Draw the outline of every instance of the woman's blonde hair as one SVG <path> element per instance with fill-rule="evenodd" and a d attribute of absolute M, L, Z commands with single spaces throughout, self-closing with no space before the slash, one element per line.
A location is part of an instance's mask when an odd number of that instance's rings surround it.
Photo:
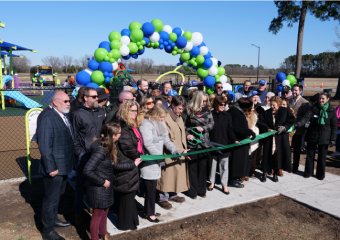
<path fill-rule="evenodd" d="M 282 106 L 282 99 L 280 97 L 276 96 L 275 96 L 271 98 L 270 97 L 270 102 L 276 102 L 279 108 L 280 107 Z"/>
<path fill-rule="evenodd" d="M 158 118 L 164 114 L 167 114 L 168 112 L 169 111 L 165 108 L 166 107 L 160 104 L 156 104 L 153 108 L 146 113 L 145 118 L 146 119 L 148 119 L 150 121 L 158 120 Z"/>
<path fill-rule="evenodd" d="M 94 139 L 94 141 L 100 141 L 101 146 L 107 150 L 109 152 L 111 159 L 112 164 L 117 163 L 117 149 L 115 144 L 113 140 L 113 135 L 116 135 L 120 133 L 121 132 L 121 128 L 119 124 L 118 123 L 110 122 L 111 123 L 104 124 L 101 129 L 101 133 L 99 138 Z"/>
<path fill-rule="evenodd" d="M 150 99 L 153 99 L 151 100 L 155 101 L 154 97 L 150 96 L 146 96 L 142 97 L 142 98 L 140 102 L 141 113 L 146 113 L 147 111 L 147 104 Z"/>
<path fill-rule="evenodd" d="M 195 112 L 200 112 L 202 109 L 203 100 L 205 96 L 207 97 L 207 101 L 206 105 L 210 110 L 210 104 L 209 99 L 207 93 L 206 93 L 202 91 L 198 91 L 193 97 L 190 101 L 188 105 L 187 106 L 187 110 L 188 114 L 192 116 L 193 114 L 194 116 Z"/>
<path fill-rule="evenodd" d="M 139 117 L 138 116 L 140 113 L 140 108 L 138 103 L 133 101 L 126 101 L 120 105 L 118 113 L 118 117 L 125 121 L 128 126 L 135 128 L 139 128 L 141 122 Z M 131 119 L 130 116 L 130 109 L 134 106 L 138 107 L 137 108 L 137 115 L 136 119 Z"/>

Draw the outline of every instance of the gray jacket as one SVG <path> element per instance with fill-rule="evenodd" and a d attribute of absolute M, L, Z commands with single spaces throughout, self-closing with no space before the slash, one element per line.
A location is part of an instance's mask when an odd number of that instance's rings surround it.
<path fill-rule="evenodd" d="M 167 149 L 172 153 L 176 151 L 177 149 L 173 143 L 170 140 L 166 131 L 163 135 L 158 135 L 155 127 L 149 120 L 145 119 L 141 124 L 139 129 L 143 139 L 143 145 L 147 151 L 146 153 L 150 155 L 163 155 L 163 146 Z M 151 161 L 146 161 L 141 169 L 141 173 L 140 177 L 147 180 L 158 180 L 161 176 L 161 167 L 157 164 L 157 160 L 153 160 Z"/>

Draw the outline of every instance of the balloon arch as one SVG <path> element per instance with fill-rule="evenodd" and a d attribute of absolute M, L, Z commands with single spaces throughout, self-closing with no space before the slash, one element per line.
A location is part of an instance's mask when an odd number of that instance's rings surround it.
<path fill-rule="evenodd" d="M 106 88 L 106 86 L 113 83 L 114 79 L 114 75 L 118 68 L 121 58 L 127 60 L 131 58 L 136 59 L 145 52 L 145 48 L 150 48 L 164 50 L 167 54 L 180 55 L 178 66 L 183 66 L 187 71 L 190 67 L 197 70 L 197 76 L 202 79 L 208 93 L 212 91 L 213 85 L 217 82 L 221 82 L 225 85 L 227 81 L 225 74 L 225 69 L 221 66 L 221 62 L 214 58 L 212 58 L 208 48 L 203 41 L 202 33 L 185 31 L 178 27 L 173 28 L 168 25 L 163 25 L 162 21 L 158 19 L 154 19 L 153 21 L 142 24 L 138 22 L 132 22 L 128 29 L 124 29 L 120 32 L 114 31 L 110 33 L 108 37 L 109 41 L 102 41 L 94 53 L 94 59 L 88 62 L 88 68 L 80 72 L 76 76 L 76 80 L 78 84 L 96 88 L 101 87 Z"/>

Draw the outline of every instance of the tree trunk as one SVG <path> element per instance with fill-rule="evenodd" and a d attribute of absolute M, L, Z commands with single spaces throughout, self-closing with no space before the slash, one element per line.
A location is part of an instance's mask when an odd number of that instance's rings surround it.
<path fill-rule="evenodd" d="M 295 76 L 296 78 L 300 78 L 301 67 L 302 57 L 302 49 L 303 39 L 304 27 L 307 10 L 308 3 L 304 2 L 302 2 L 301 14 L 300 16 L 298 33 L 297 52 L 296 57 L 297 57 L 296 61 Z"/>
<path fill-rule="evenodd" d="M 337 88 L 336 93 L 334 97 L 334 99 L 340 99 L 340 72 L 339 70 L 339 75 Z"/>

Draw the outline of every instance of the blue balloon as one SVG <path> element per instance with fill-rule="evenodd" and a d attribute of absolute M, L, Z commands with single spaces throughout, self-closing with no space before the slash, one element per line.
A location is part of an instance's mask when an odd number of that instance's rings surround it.
<path fill-rule="evenodd" d="M 177 63 L 177 66 L 180 66 L 181 64 L 182 63 Z"/>
<path fill-rule="evenodd" d="M 208 69 L 213 65 L 213 63 L 211 59 L 209 57 L 207 60 L 206 58 L 203 64 L 203 68 L 204 67 Z"/>
<path fill-rule="evenodd" d="M 169 34 L 167 32 L 163 31 L 162 31 L 158 34 L 160 35 L 160 39 L 162 39 L 164 41 L 168 41 L 169 39 Z"/>
<path fill-rule="evenodd" d="M 155 32 L 155 28 L 153 24 L 149 22 L 147 22 L 142 25 L 142 29 L 141 29 L 143 32 L 145 37 L 149 37 Z"/>
<path fill-rule="evenodd" d="M 200 49 L 198 47 L 194 46 L 193 47 L 191 51 L 190 50 L 190 55 L 194 57 L 197 57 L 200 53 Z"/>
<path fill-rule="evenodd" d="M 185 62 L 180 58 L 179 57 L 179 62 L 182 64 Z"/>
<path fill-rule="evenodd" d="M 214 86 L 216 79 L 215 81 L 215 77 L 209 75 L 205 78 L 204 79 L 203 83 L 206 87 L 210 87 Z"/>
<path fill-rule="evenodd" d="M 138 55 L 136 54 L 134 54 L 131 56 L 135 59 L 139 58 L 138 57 Z"/>
<path fill-rule="evenodd" d="M 164 46 L 168 46 L 168 42 L 164 42 L 163 44 Z"/>
<path fill-rule="evenodd" d="M 113 77 L 113 73 L 111 73 L 113 72 L 109 73 L 108 77 L 111 78 Z"/>
<path fill-rule="evenodd" d="M 282 92 L 282 88 L 283 88 L 282 84 L 279 84 L 277 87 L 277 91 L 280 92 Z"/>
<path fill-rule="evenodd" d="M 107 50 L 109 53 L 111 51 L 110 44 L 110 42 L 106 41 L 104 41 L 100 43 L 98 47 L 99 48 L 103 48 Z"/>
<path fill-rule="evenodd" d="M 77 73 L 76 76 L 76 81 L 78 84 L 85 85 L 89 84 L 91 82 L 91 78 L 90 74 L 85 71 L 81 71 Z"/>
<path fill-rule="evenodd" d="M 234 100 L 234 95 L 235 95 L 233 91 L 229 90 L 227 90 L 229 94 L 231 102 L 232 101 Z"/>
<path fill-rule="evenodd" d="M 125 60 L 128 60 L 130 58 L 130 54 L 126 55 L 128 56 L 123 56 L 121 57 Z"/>
<path fill-rule="evenodd" d="M 285 80 L 286 80 L 286 74 L 282 72 L 278 72 L 276 75 L 276 80 L 280 82 L 280 83 Z"/>
<path fill-rule="evenodd" d="M 126 36 L 130 37 L 130 35 L 131 31 L 128 29 L 124 29 L 121 31 L 121 35 L 124 36 Z"/>
<path fill-rule="evenodd" d="M 108 72 L 105 72 L 103 73 L 104 77 L 108 77 L 109 72 L 108 74 Z"/>
<path fill-rule="evenodd" d="M 104 61 L 99 64 L 99 69 L 100 71 L 109 73 L 113 71 L 113 67 L 111 63 L 106 61 Z"/>
<path fill-rule="evenodd" d="M 221 66 L 221 61 L 218 61 L 218 66 Z"/>
<path fill-rule="evenodd" d="M 181 36 L 182 34 L 182 32 L 181 28 L 177 27 L 176 27 L 171 31 L 174 33 L 176 33 L 177 37 Z"/>
<path fill-rule="evenodd" d="M 173 48 L 177 45 L 175 43 L 171 43 L 171 47 Z"/>
<path fill-rule="evenodd" d="M 87 84 L 86 83 L 86 87 L 92 87 L 96 89 L 99 88 L 98 84 L 92 82 Z"/>
<path fill-rule="evenodd" d="M 158 41 L 160 44 L 163 44 L 164 41 L 161 39 Z"/>
<path fill-rule="evenodd" d="M 141 56 L 145 51 L 145 46 L 143 49 L 138 51 L 138 52 Z"/>
<path fill-rule="evenodd" d="M 206 46 L 206 45 L 203 41 L 199 46 L 198 44 L 198 48 L 203 47 L 201 46 Z"/>
<path fill-rule="evenodd" d="M 172 44 L 172 41 L 170 40 L 168 40 L 168 44 Z"/>
<path fill-rule="evenodd" d="M 159 46 L 159 49 L 163 49 L 164 47 L 163 43 L 162 45 L 161 43 Z"/>
<path fill-rule="evenodd" d="M 197 67 L 193 67 L 193 69 L 197 70 L 199 68 Z"/>
<path fill-rule="evenodd" d="M 164 48 L 168 51 L 171 51 L 172 53 L 172 49 L 170 45 L 169 45 Z"/>
<path fill-rule="evenodd" d="M 178 36 L 176 43 L 177 47 L 182 48 L 184 48 L 187 44 L 187 40 L 184 36 L 180 36 L 179 38 Z"/>
<path fill-rule="evenodd" d="M 110 77 L 106 77 L 105 79 L 105 83 L 110 83 L 111 80 Z"/>
<path fill-rule="evenodd" d="M 143 37 L 144 42 L 145 40 L 145 45 L 148 45 L 150 41 L 149 38 Z"/>
<path fill-rule="evenodd" d="M 88 63 L 88 67 L 92 70 L 94 71 L 99 69 L 99 63 L 95 60 L 90 60 Z"/>
<path fill-rule="evenodd" d="M 211 53 L 209 52 L 203 57 L 206 59 L 210 59 L 211 57 Z"/>

